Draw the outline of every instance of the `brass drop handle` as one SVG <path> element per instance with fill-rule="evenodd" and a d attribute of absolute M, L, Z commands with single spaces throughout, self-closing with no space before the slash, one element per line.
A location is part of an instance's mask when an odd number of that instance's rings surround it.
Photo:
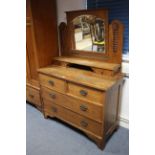
<path fill-rule="evenodd" d="M 80 94 L 83 96 L 87 96 L 88 92 L 87 94 L 87 91 L 83 90 L 80 90 Z"/>
<path fill-rule="evenodd" d="M 83 119 L 80 123 L 82 127 L 87 127 L 88 125 L 89 124 L 85 121 Z"/>
<path fill-rule="evenodd" d="M 80 105 L 80 109 L 83 111 L 87 111 L 88 110 L 87 106 L 83 105 Z"/>
<path fill-rule="evenodd" d="M 49 96 L 53 99 L 57 98 L 56 97 L 56 94 L 52 93 L 50 93 Z"/>
<path fill-rule="evenodd" d="M 32 98 L 34 98 L 34 95 L 30 94 L 28 95 Z"/>
<path fill-rule="evenodd" d="M 48 83 L 52 86 L 54 86 L 54 82 L 51 80 L 49 80 Z"/>
<path fill-rule="evenodd" d="M 53 107 L 51 108 L 53 112 L 57 112 L 57 108 L 55 107 Z"/>

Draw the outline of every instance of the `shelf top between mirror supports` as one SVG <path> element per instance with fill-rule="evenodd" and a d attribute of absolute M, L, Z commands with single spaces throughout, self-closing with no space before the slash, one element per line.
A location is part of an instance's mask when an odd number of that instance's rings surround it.
<path fill-rule="evenodd" d="M 95 60 L 83 58 L 73 57 L 69 57 L 59 56 L 61 57 L 56 57 L 53 59 L 59 61 L 63 62 L 72 63 L 81 65 L 93 67 L 107 70 L 116 71 L 122 66 L 120 64 L 110 63 L 104 62 L 99 60 Z"/>

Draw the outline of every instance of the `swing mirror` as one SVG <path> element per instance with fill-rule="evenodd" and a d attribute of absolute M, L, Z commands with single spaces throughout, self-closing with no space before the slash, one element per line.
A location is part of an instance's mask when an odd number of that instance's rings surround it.
<path fill-rule="evenodd" d="M 82 15 L 78 16 L 72 20 L 74 37 L 74 50 L 88 51 L 91 52 L 105 53 L 105 49 L 106 44 L 105 37 L 105 24 L 104 20 L 93 15 L 88 15 Z"/>

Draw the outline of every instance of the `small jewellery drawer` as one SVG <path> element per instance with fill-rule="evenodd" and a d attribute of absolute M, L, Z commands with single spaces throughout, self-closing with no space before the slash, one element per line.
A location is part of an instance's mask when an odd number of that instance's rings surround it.
<path fill-rule="evenodd" d="M 41 106 L 40 95 L 39 90 L 33 89 L 35 88 L 27 87 L 26 88 L 26 100 L 39 106 Z"/>
<path fill-rule="evenodd" d="M 39 77 L 41 85 L 47 87 L 51 89 L 56 90 L 60 92 L 65 92 L 66 88 L 66 84 L 65 81 L 62 80 L 54 77 L 44 75 L 40 74 Z"/>
<path fill-rule="evenodd" d="M 44 111 L 47 116 L 47 114 L 50 115 L 52 117 L 54 116 L 61 119 L 74 126 L 80 128 L 80 129 L 85 131 L 86 130 L 95 134 L 99 136 L 101 136 L 102 132 L 102 124 L 98 123 L 97 122 L 84 117 L 69 110 L 61 106 L 55 104 L 49 101 L 50 100 L 43 99 L 44 101 Z"/>
<path fill-rule="evenodd" d="M 103 104 L 104 98 L 104 92 L 94 89 L 89 88 L 84 86 L 77 85 L 72 83 L 68 83 L 68 93 L 72 95 L 82 99 L 92 101 L 90 102 L 95 102 Z"/>
<path fill-rule="evenodd" d="M 103 117 L 103 109 L 102 105 L 92 104 L 94 103 L 88 103 L 88 102 L 77 99 L 73 98 L 75 97 L 69 97 L 71 96 L 64 95 L 55 91 L 53 91 L 44 87 L 42 87 L 42 97 L 47 99 L 55 103 L 73 111 L 87 117 L 97 121 L 100 122 L 102 121 Z"/>

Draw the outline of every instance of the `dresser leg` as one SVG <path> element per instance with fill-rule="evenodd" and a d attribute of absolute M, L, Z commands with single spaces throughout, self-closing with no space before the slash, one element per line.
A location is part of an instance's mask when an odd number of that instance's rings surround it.
<path fill-rule="evenodd" d="M 115 126 L 114 131 L 115 132 L 118 130 L 119 126 L 117 126 L 119 125 Z"/>
<path fill-rule="evenodd" d="M 55 115 L 50 114 L 46 113 L 44 113 L 44 117 L 45 119 L 50 118 L 55 118 Z"/>
<path fill-rule="evenodd" d="M 99 139 L 96 137 L 87 133 L 85 133 L 88 137 L 94 141 L 98 147 L 99 148 L 102 150 L 103 150 L 105 146 L 105 142 L 104 139 Z"/>
<path fill-rule="evenodd" d="M 104 140 L 96 140 L 96 143 L 99 149 L 100 148 L 102 151 L 104 149 L 105 145 L 105 144 Z"/>
<path fill-rule="evenodd" d="M 47 119 L 48 117 L 49 116 L 44 113 L 44 118 Z"/>

